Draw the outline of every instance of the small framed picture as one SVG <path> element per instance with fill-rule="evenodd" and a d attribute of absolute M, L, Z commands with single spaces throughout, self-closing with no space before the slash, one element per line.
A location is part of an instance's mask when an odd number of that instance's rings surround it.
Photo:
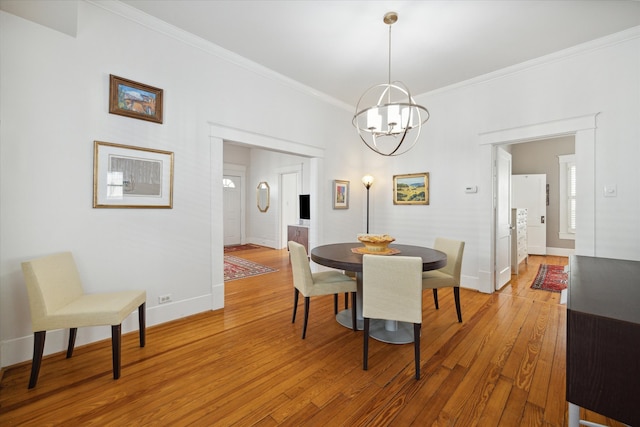
<path fill-rule="evenodd" d="M 173 152 L 95 141 L 94 148 L 93 208 L 172 208 L 173 184 Z"/>
<path fill-rule="evenodd" d="M 349 205 L 349 181 L 339 180 L 334 180 L 333 193 L 333 209 L 348 209 Z"/>
<path fill-rule="evenodd" d="M 393 175 L 393 203 L 400 205 L 429 205 L 429 173 L 419 173 L 403 175 Z"/>
<path fill-rule="evenodd" d="M 158 123 L 163 123 L 163 91 L 164 90 L 113 75 L 110 75 L 110 84 L 109 113 L 150 121 Z"/>

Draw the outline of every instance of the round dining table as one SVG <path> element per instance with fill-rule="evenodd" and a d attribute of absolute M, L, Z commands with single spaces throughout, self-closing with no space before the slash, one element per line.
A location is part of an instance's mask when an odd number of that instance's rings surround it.
<path fill-rule="evenodd" d="M 364 246 L 359 242 L 322 245 L 312 249 L 310 255 L 312 261 L 324 266 L 355 273 L 357 285 L 357 299 L 356 308 L 357 329 L 362 330 L 364 323 L 362 313 L 362 294 L 364 285 L 362 273 L 363 269 L 362 262 Z M 370 326 L 370 336 L 380 341 L 397 344 L 413 343 L 413 324 L 381 319 L 371 319 Z M 421 257 L 423 264 L 423 271 L 439 269 L 447 265 L 447 257 L 445 253 L 431 248 L 410 245 L 392 244 L 389 247 L 391 254 L 377 256 L 391 256 L 395 255 Z M 338 313 L 336 317 L 337 321 L 345 327 L 352 328 L 351 307 Z"/>

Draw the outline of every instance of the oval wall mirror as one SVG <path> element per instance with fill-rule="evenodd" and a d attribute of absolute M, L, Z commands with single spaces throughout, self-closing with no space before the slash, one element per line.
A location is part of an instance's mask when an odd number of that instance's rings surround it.
<path fill-rule="evenodd" d="M 270 188 L 267 182 L 263 182 L 258 183 L 257 190 L 257 206 L 260 212 L 265 212 L 269 209 L 270 201 Z"/>

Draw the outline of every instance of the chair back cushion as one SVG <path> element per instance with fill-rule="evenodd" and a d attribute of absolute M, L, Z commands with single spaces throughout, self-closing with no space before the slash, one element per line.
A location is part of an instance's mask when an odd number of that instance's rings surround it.
<path fill-rule="evenodd" d="M 422 323 L 422 259 L 418 257 L 369 255 L 363 255 L 363 316 L 369 318 L 392 320 L 416 323 Z"/>
<path fill-rule="evenodd" d="M 71 252 L 64 252 L 28 261 L 22 263 L 22 268 L 27 288 L 34 332 L 42 330 L 42 322 L 47 316 L 72 302 L 83 295 L 82 284 Z"/>
<path fill-rule="evenodd" d="M 460 285 L 461 267 L 465 242 L 438 237 L 435 241 L 434 245 L 434 249 L 444 252 L 447 256 L 447 265 L 439 270 L 437 270 L 453 277 L 458 287 Z"/>
<path fill-rule="evenodd" d="M 306 250 L 303 245 L 293 241 L 289 241 L 288 244 L 290 255 L 290 260 L 292 267 L 294 287 L 298 289 L 304 296 L 310 296 L 313 283 L 313 278 L 308 259 Z"/>

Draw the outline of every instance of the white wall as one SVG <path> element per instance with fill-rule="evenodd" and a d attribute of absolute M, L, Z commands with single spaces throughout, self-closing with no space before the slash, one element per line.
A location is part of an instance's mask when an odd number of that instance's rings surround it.
<path fill-rule="evenodd" d="M 224 301 L 222 265 L 222 143 L 210 135 L 210 122 L 320 148 L 328 141 L 326 129 L 308 134 L 321 123 L 345 122 L 345 126 L 332 126 L 332 138 L 349 132 L 349 112 L 265 72 L 255 71 L 240 60 L 232 62 L 188 36 L 185 42 L 143 26 L 91 4 L 78 2 L 78 37 L 73 37 L 0 11 L 0 95 L 0 236 L 0 365 L 4 366 L 31 359 L 32 335 L 27 296 L 19 264 L 23 260 L 64 250 L 73 251 L 87 291 L 94 292 L 138 288 L 147 289 L 148 326 L 203 311 L 222 307 Z M 174 209 L 92 209 L 93 144 L 95 140 L 168 150 L 175 153 Z M 159 124 L 108 114 L 109 73 L 164 89 L 164 124 Z M 109 337 L 109 328 L 83 328 L 78 335 L 78 345 Z M 45 354 L 62 350 L 66 344 L 65 332 L 48 333 Z M 138 328 L 135 316 L 130 316 L 123 324 L 124 332 Z M 171 294 L 174 303 L 158 305 L 158 295 Z"/>
<path fill-rule="evenodd" d="M 595 256 L 640 260 L 640 198 L 637 188 L 640 178 L 640 170 L 637 166 L 640 150 L 640 26 L 631 30 L 594 43 L 592 49 L 583 47 L 552 56 L 453 87 L 419 97 L 418 102 L 428 107 L 432 116 L 424 129 L 419 144 L 407 155 L 388 161 L 369 156 L 364 159 L 376 180 L 371 190 L 375 201 L 372 231 L 390 233 L 402 242 L 431 244 L 436 236 L 446 236 L 466 241 L 462 273 L 462 285 L 490 292 L 492 269 L 491 244 L 492 202 L 491 145 L 480 145 L 479 134 L 598 113 L 595 135 L 595 153 L 585 153 L 596 158 L 592 171 L 578 171 L 596 182 L 578 202 L 579 213 L 584 200 L 594 200 L 595 206 L 585 207 L 595 212 L 595 223 L 584 224 L 584 232 L 578 231 L 577 253 L 581 254 L 580 236 L 595 235 Z M 394 206 L 391 199 L 393 174 L 430 172 L 430 206 Z M 615 183 L 618 189 L 617 198 L 604 198 L 603 187 Z M 478 194 L 465 194 L 464 187 L 477 184 Z"/>

